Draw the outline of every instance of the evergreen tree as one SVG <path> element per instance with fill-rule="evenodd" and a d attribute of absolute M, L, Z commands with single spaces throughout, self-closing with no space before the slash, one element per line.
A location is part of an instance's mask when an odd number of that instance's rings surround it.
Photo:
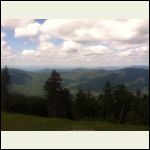
<path fill-rule="evenodd" d="M 5 111 L 9 111 L 11 110 L 11 106 L 9 98 L 9 88 L 11 84 L 10 77 L 11 79 L 11 77 L 8 70 L 7 66 L 5 66 L 1 71 L 1 109 Z"/>
<path fill-rule="evenodd" d="M 98 103 L 94 95 L 92 95 L 92 93 L 88 91 L 87 93 L 86 93 L 81 90 L 80 89 L 76 95 L 75 101 L 74 108 L 75 117 L 78 119 L 89 119 L 98 118 L 98 112 L 99 106 L 98 108 Z"/>
<path fill-rule="evenodd" d="M 60 98 L 57 100 L 59 100 L 58 107 L 59 109 L 58 114 L 59 112 L 58 116 L 62 118 L 66 118 L 73 119 L 72 108 L 72 95 L 71 95 L 69 90 L 67 88 L 63 88 L 60 92 Z"/>
<path fill-rule="evenodd" d="M 53 117 L 57 117 L 66 118 L 66 117 L 70 118 L 72 117 L 71 106 L 72 108 L 71 99 L 71 95 L 69 90 L 65 88 L 63 88 L 61 83 L 62 79 L 59 73 L 54 70 L 54 72 L 53 70 L 50 77 L 47 81 L 45 87 L 46 92 L 46 96 L 48 100 L 48 116 Z"/>
<path fill-rule="evenodd" d="M 104 93 L 103 106 L 103 118 L 107 120 L 108 119 L 110 118 L 112 106 L 111 107 L 112 103 L 112 87 L 110 81 L 108 80 L 105 85 L 103 92 Z"/>
<path fill-rule="evenodd" d="M 131 104 L 131 108 L 128 116 L 129 123 L 130 122 L 134 124 L 149 124 L 149 94 L 143 94 L 145 95 L 141 95 L 139 96 L 135 95 L 133 100 Z"/>
<path fill-rule="evenodd" d="M 126 85 L 119 85 L 115 87 L 114 87 L 113 91 L 114 101 L 115 99 L 114 104 L 112 108 L 113 108 L 113 115 L 117 122 L 118 119 L 118 123 L 121 123 L 122 124 L 126 122 L 127 121 L 127 117 L 130 110 L 130 106 L 133 98 L 132 93 L 130 93 L 126 87 L 124 86 Z"/>
<path fill-rule="evenodd" d="M 85 117 L 85 106 L 84 108 L 86 101 L 86 94 L 81 90 L 79 90 L 76 95 L 74 107 L 74 112 L 75 118 L 80 119 Z"/>
<path fill-rule="evenodd" d="M 58 109 L 59 102 L 58 102 L 60 97 L 59 94 L 60 90 L 62 89 L 61 84 L 61 80 L 62 82 L 61 76 L 54 70 L 53 70 L 50 77 L 46 82 L 45 87 L 44 87 L 46 92 L 46 96 L 48 100 L 48 116 L 58 117 L 57 116 L 59 110 Z"/>
<path fill-rule="evenodd" d="M 141 96 L 141 91 L 142 90 L 138 89 L 136 91 L 136 96 L 139 97 Z"/>
<path fill-rule="evenodd" d="M 100 120 L 104 119 L 104 115 L 103 117 L 104 113 L 104 94 L 100 93 L 102 94 L 99 94 L 98 98 L 97 96 L 98 110 L 97 115 L 99 119 L 102 119 Z"/>

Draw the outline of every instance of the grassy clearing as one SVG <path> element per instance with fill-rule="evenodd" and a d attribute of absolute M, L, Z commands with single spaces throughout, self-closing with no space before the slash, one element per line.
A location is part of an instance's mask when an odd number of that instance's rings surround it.
<path fill-rule="evenodd" d="M 47 118 L 34 116 L 30 115 L 26 115 L 13 113 L 6 113 L 2 112 L 1 115 L 2 119 L 1 120 L 1 130 L 4 131 L 144 131 L 149 130 L 149 127 L 148 126 L 124 125 L 114 124 L 106 122 L 94 121 L 73 121 L 66 119 Z"/>

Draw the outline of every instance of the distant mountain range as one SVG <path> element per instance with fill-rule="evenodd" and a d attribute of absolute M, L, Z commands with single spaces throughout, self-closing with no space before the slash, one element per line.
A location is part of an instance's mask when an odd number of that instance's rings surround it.
<path fill-rule="evenodd" d="M 73 92 L 75 92 L 80 89 L 87 90 L 89 89 L 94 92 L 97 93 L 101 92 L 107 80 L 109 80 L 113 85 L 124 84 L 132 91 L 134 91 L 138 89 L 140 89 L 144 92 L 149 92 L 149 67 L 147 66 L 133 66 L 131 67 L 119 69 L 114 67 L 114 68 L 94 68 L 90 69 L 80 68 L 55 69 L 61 74 L 63 81 L 63 85 L 68 88 Z M 32 71 L 26 71 L 18 69 L 12 68 L 10 69 L 9 69 L 11 77 L 12 83 L 12 91 L 19 92 L 28 95 L 36 95 L 40 96 L 44 95 L 44 92 L 43 87 L 45 82 L 48 78 L 49 77 L 52 70 L 53 69 L 46 68 L 48 69 L 41 69 Z"/>

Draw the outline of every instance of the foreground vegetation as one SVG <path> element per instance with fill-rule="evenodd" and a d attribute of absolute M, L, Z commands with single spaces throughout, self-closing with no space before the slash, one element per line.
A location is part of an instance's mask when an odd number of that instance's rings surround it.
<path fill-rule="evenodd" d="M 92 121 L 73 121 L 66 119 L 59 119 L 53 118 L 39 117 L 30 115 L 26 115 L 14 113 L 6 113 L 2 112 L 1 117 L 2 117 L 1 124 L 1 130 L 6 131 L 144 131 L 149 130 L 148 126 L 138 125 L 134 125 L 124 124 L 124 125 L 109 123 L 110 122 Z"/>

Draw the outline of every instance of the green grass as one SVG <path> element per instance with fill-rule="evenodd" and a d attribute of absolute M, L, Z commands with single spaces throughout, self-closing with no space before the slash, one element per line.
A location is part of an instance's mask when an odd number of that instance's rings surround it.
<path fill-rule="evenodd" d="M 34 116 L 30 115 L 26 115 L 13 113 L 6 113 L 2 112 L 1 115 L 2 120 L 1 121 L 1 130 L 4 131 L 144 131 L 149 130 L 148 126 L 128 125 L 122 125 L 105 122 L 95 121 L 73 121 L 66 119 L 48 118 Z"/>

